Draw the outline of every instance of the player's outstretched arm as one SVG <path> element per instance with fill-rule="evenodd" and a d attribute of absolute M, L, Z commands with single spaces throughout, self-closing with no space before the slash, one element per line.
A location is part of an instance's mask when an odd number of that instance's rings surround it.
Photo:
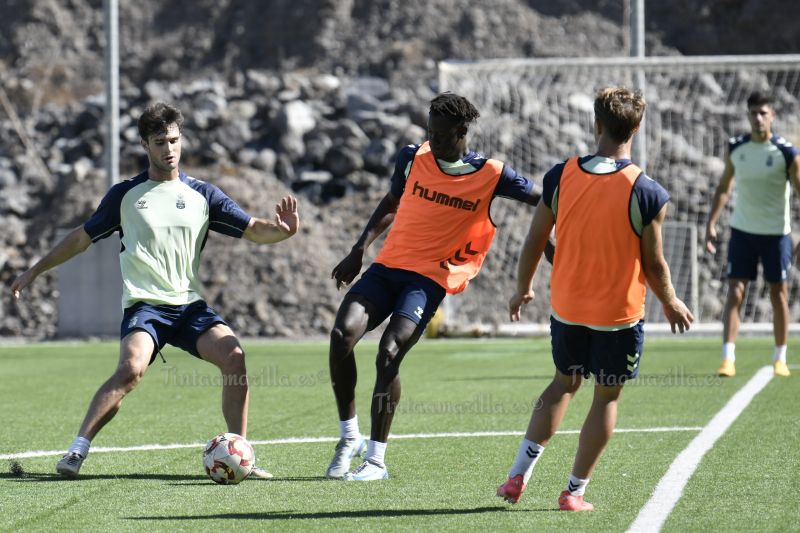
<path fill-rule="evenodd" d="M 18 299 L 22 290 L 29 286 L 39 275 L 65 262 L 80 253 L 86 250 L 91 244 L 91 239 L 82 226 L 79 226 L 66 235 L 51 251 L 29 269 L 16 278 L 11 287 L 14 297 Z"/>
<path fill-rule="evenodd" d="M 262 244 L 269 244 L 279 242 L 289 238 L 296 233 L 299 228 L 300 222 L 297 207 L 297 199 L 291 196 L 285 196 L 276 206 L 276 213 L 273 220 L 252 218 L 243 235 L 245 239 Z"/>
<path fill-rule="evenodd" d="M 730 196 L 734 181 L 734 168 L 729 155 L 725 158 L 725 167 L 720 182 L 715 190 L 714 196 L 712 202 L 712 206 L 706 228 L 705 242 L 707 251 L 712 254 L 716 253 L 716 243 L 717 239 L 716 224 L 719 216 L 723 208 L 726 204 Z"/>
<path fill-rule="evenodd" d="M 532 282 L 541 257 L 549 241 L 550 234 L 555 221 L 553 211 L 543 202 L 539 202 L 535 210 L 534 216 L 518 260 L 517 290 L 509 300 L 509 313 L 511 321 L 520 321 L 522 306 L 533 300 L 534 294 L 532 287 Z"/>
<path fill-rule="evenodd" d="M 372 242 L 377 238 L 392 224 L 399 205 L 399 199 L 389 191 L 375 209 L 361 235 L 345 258 L 336 265 L 332 271 L 331 278 L 335 280 L 337 289 L 347 285 L 359 274 L 363 263 L 363 254 Z"/>
<path fill-rule="evenodd" d="M 797 154 L 789 168 L 789 177 L 796 195 L 800 196 L 800 154 Z M 796 263 L 800 257 L 800 243 L 798 243 L 795 248 L 793 256 Z"/>
<path fill-rule="evenodd" d="M 693 315 L 686 305 L 677 297 L 671 279 L 669 268 L 663 255 L 661 227 L 666 216 L 667 205 L 665 204 L 651 223 L 643 228 L 641 242 L 641 252 L 642 266 L 648 283 L 651 289 L 662 304 L 665 316 L 670 324 L 672 333 L 688 331 L 694 319 Z"/>

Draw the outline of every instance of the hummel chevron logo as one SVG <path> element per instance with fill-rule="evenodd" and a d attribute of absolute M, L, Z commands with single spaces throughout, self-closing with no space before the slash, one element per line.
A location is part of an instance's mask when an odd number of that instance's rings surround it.
<path fill-rule="evenodd" d="M 578 489 L 578 485 L 573 484 L 570 480 L 568 483 L 568 491 L 571 493 L 577 490 Z"/>
<path fill-rule="evenodd" d="M 526 454 L 529 458 L 534 459 L 540 454 L 540 451 L 532 449 L 533 448 L 529 446 L 526 450 Z"/>
<path fill-rule="evenodd" d="M 469 257 L 465 257 L 461 255 L 462 252 L 468 256 L 473 256 L 480 253 L 480 250 L 475 250 L 471 248 L 471 242 L 468 242 L 465 246 L 463 250 L 461 249 L 457 250 L 452 258 L 449 258 L 440 262 L 440 268 L 447 270 L 449 270 L 448 263 L 456 266 L 467 262 L 471 259 Z"/>
<path fill-rule="evenodd" d="M 640 354 L 636 353 L 632 355 L 627 355 L 628 364 L 626 369 L 630 372 L 634 371 L 637 367 L 638 365 L 638 361 Z"/>

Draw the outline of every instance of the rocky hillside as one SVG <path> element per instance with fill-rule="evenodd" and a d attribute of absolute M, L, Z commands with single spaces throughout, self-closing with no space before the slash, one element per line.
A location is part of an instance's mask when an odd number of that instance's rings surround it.
<path fill-rule="evenodd" d="M 268 215 L 277 197 L 290 191 L 300 196 L 304 229 L 295 239 L 267 248 L 214 235 L 209 241 L 202 270 L 208 298 L 243 336 L 291 336 L 326 333 L 340 300 L 328 277 L 331 269 L 355 239 L 372 209 L 386 190 L 393 156 L 400 145 L 424 140 L 427 101 L 437 92 L 436 62 L 443 59 L 533 56 L 608 56 L 626 54 L 623 2 L 508 0 L 458 2 L 454 0 L 276 0 L 269 2 L 220 0 L 178 0 L 168 3 L 145 0 L 120 5 L 122 174 L 138 173 L 145 161 L 137 143 L 135 120 L 148 101 L 165 100 L 177 103 L 187 114 L 183 168 L 190 174 L 217 184 L 254 214 Z M 0 283 L 4 286 L 54 244 L 55 230 L 80 224 L 92 211 L 106 188 L 102 159 L 102 51 L 104 46 L 102 0 L 6 0 L 0 7 L 0 201 Z M 796 18 L 798 6 L 776 1 L 714 0 L 688 11 L 668 10 L 659 2 L 648 2 L 648 54 L 785 52 L 800 50 L 800 35 L 788 26 Z M 51 337 L 55 332 L 55 280 L 50 274 L 39 280 L 23 302 L 0 299 L 0 336 Z M 768 18 L 753 19 L 756 8 Z"/>

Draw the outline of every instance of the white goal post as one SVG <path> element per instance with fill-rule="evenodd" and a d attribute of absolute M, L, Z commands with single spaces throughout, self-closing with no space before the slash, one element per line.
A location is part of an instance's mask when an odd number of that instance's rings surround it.
<path fill-rule="evenodd" d="M 727 288 L 724 275 L 732 200 L 720 218 L 718 228 L 720 240 L 716 257 L 706 253 L 703 241 L 712 195 L 722 173 L 729 137 L 750 131 L 746 118 L 746 98 L 755 89 L 774 94 L 778 116 L 772 130 L 797 146 L 800 142 L 800 55 L 778 55 L 688 57 L 503 59 L 475 61 L 447 61 L 439 63 L 439 90 L 459 93 L 474 103 L 482 115 L 471 129 L 469 147 L 506 162 L 541 185 L 541 176 L 555 164 L 572 155 L 590 155 L 594 149 L 593 126 L 593 100 L 597 89 L 609 85 L 624 85 L 643 90 L 648 106 L 646 113 L 646 172 L 667 188 L 672 198 L 664 234 L 665 252 L 677 291 L 692 309 L 700 323 L 719 322 Z M 492 218 L 498 226 L 498 234 L 480 275 L 463 295 L 446 298 L 444 328 L 481 334 L 509 330 L 507 302 L 515 283 L 517 256 L 532 216 L 531 208 L 498 198 L 492 205 Z M 743 324 L 772 323 L 768 288 L 760 278 L 749 286 L 742 312 Z M 549 267 L 545 266 L 537 275 L 534 288 L 538 297 L 522 317 L 534 331 L 543 329 L 549 320 Z M 800 317 L 800 287 L 797 270 L 792 267 L 789 279 L 790 320 L 796 323 Z M 664 322 L 658 302 L 647 300 L 647 322 Z M 792 212 L 798 213 L 795 198 Z"/>

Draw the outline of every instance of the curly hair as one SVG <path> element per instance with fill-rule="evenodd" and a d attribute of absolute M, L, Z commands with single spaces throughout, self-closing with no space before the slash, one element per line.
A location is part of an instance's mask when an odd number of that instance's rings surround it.
<path fill-rule="evenodd" d="M 451 118 L 463 123 L 468 123 L 478 118 L 480 114 L 473 104 L 464 97 L 450 92 L 445 92 L 432 99 L 430 103 L 430 113 Z"/>

